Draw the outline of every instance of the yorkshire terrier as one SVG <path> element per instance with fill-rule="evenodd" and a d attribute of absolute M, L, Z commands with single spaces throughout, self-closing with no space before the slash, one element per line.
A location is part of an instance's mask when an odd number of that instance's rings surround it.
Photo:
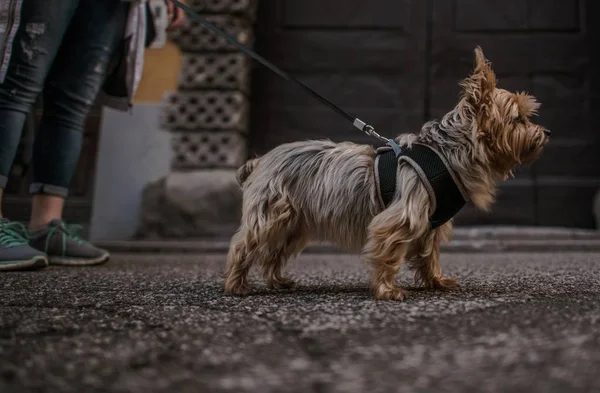
<path fill-rule="evenodd" d="M 458 281 L 443 275 L 439 262 L 440 244 L 449 241 L 452 230 L 452 219 L 432 230 L 429 220 L 434 209 L 430 194 L 413 167 L 403 162 L 398 162 L 396 184 L 397 191 L 388 207 L 382 206 L 375 178 L 375 159 L 378 152 L 371 146 L 347 142 L 337 143 L 327 140 L 311 140 L 280 145 L 263 156 L 252 159 L 238 169 L 237 178 L 243 193 L 243 200 L 241 225 L 231 241 L 225 274 L 225 293 L 242 295 L 250 291 L 247 276 L 253 264 L 260 264 L 263 276 L 269 288 L 290 288 L 295 283 L 281 273 L 288 258 L 299 255 L 310 240 L 328 241 L 350 251 L 359 252 L 372 267 L 371 287 L 376 300 L 403 300 L 408 293 L 395 282 L 403 259 L 414 273 L 416 283 L 432 289 L 450 289 L 458 286 Z M 420 143 L 433 148 L 443 156 L 472 203 L 480 210 L 489 211 L 495 199 L 497 185 L 511 176 L 517 167 L 531 163 L 539 157 L 549 139 L 550 131 L 531 121 L 540 106 L 533 96 L 522 92 L 514 93 L 496 87 L 496 76 L 480 47 L 475 48 L 475 63 L 473 72 L 460 83 L 461 95 L 458 104 L 440 119 L 425 123 L 418 134 L 401 134 L 395 140 L 401 148 L 410 148 L 413 143 Z"/>

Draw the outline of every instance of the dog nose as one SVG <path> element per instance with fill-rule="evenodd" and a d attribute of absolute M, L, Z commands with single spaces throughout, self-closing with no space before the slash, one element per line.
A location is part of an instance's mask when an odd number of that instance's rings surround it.
<path fill-rule="evenodd" d="M 548 129 L 544 129 L 544 133 L 546 136 L 550 136 L 552 132 L 550 132 L 552 131 Z"/>

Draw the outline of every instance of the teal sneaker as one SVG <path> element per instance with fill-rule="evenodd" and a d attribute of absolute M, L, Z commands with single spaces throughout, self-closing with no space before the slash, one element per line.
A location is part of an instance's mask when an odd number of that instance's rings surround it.
<path fill-rule="evenodd" d="M 81 227 L 77 225 L 70 225 L 61 220 L 56 219 L 52 221 L 43 229 L 29 233 L 29 244 L 38 250 L 45 252 L 48 258 L 50 264 L 59 265 L 82 266 L 96 265 L 104 263 L 108 261 L 110 256 L 109 252 L 96 247 L 91 244 L 77 235 Z"/>
<path fill-rule="evenodd" d="M 4 218 L 0 218 L 0 271 L 9 271 L 39 269 L 48 266 L 48 260 L 46 254 L 33 248 L 28 244 L 27 235 L 27 231 L 23 224 L 16 222 L 12 222 Z"/>

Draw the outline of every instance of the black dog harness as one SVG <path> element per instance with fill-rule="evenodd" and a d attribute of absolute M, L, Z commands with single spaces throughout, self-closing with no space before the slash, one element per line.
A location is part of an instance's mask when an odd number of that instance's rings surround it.
<path fill-rule="evenodd" d="M 427 190 L 433 205 L 434 213 L 430 218 L 431 230 L 441 226 L 455 216 L 464 206 L 468 200 L 467 194 L 460 185 L 455 174 L 441 154 L 430 147 L 419 143 L 413 143 L 410 148 L 403 148 L 397 153 L 390 147 L 383 147 L 378 149 L 375 164 L 375 176 L 378 187 L 380 202 L 385 209 L 391 202 L 396 192 L 397 169 L 400 162 L 404 161 L 415 170 Z"/>

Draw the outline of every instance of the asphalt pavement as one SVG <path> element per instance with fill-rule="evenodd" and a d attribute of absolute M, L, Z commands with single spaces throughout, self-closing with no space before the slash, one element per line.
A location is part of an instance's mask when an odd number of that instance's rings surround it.
<path fill-rule="evenodd" d="M 37 392 L 133 392 L 137 393 L 238 392 L 480 392 L 600 392 L 600 253 L 553 252 L 549 253 L 453 253 L 441 256 L 445 273 L 460 280 L 463 286 L 453 293 L 412 289 L 409 298 L 404 303 L 374 301 L 368 290 L 368 268 L 356 256 L 307 254 L 291 262 L 288 270 L 299 286 L 291 291 L 268 291 L 256 275 L 252 277 L 257 291 L 244 298 L 223 296 L 219 277 L 224 261 L 223 255 L 116 255 L 108 265 L 92 268 L 51 267 L 38 272 L 2 273 L 0 277 L 0 393 Z M 412 283 L 406 271 L 399 280 L 410 288 Z"/>

